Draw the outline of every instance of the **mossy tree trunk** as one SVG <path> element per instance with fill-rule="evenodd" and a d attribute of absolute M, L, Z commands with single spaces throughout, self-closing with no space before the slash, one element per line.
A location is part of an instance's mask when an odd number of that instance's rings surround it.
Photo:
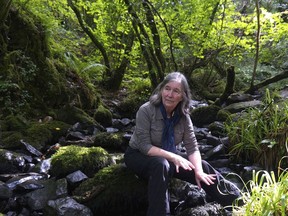
<path fill-rule="evenodd" d="M 7 47 L 7 38 L 5 33 L 5 29 L 8 27 L 5 25 L 5 21 L 7 17 L 11 6 L 12 0 L 1 0 L 0 3 L 0 62 L 4 62 L 2 61 L 5 51 L 6 53 Z"/>

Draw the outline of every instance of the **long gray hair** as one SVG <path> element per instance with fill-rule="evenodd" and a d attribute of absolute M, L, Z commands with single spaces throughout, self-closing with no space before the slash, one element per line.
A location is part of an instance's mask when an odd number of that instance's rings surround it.
<path fill-rule="evenodd" d="M 170 82 L 173 81 L 181 81 L 182 89 L 182 96 L 183 98 L 181 102 L 180 103 L 180 109 L 182 114 L 185 114 L 189 112 L 189 105 L 191 97 L 191 94 L 187 79 L 186 78 L 182 73 L 178 72 L 171 72 L 173 73 L 169 73 L 164 79 L 156 88 L 153 92 L 150 98 L 150 103 L 157 106 L 160 105 L 160 104 L 162 100 L 162 91 L 165 85 Z"/>

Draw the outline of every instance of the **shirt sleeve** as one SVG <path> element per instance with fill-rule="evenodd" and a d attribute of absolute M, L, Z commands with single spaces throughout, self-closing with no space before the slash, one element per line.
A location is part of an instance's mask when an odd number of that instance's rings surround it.
<path fill-rule="evenodd" d="M 188 156 L 192 154 L 193 152 L 198 151 L 199 151 L 198 144 L 194 131 L 194 127 L 191 119 L 189 114 L 186 114 L 186 122 L 184 132 L 183 143 L 186 149 L 187 153 Z"/>
<path fill-rule="evenodd" d="M 136 126 L 133 134 L 130 141 L 130 146 L 137 149 L 142 153 L 147 155 L 149 150 L 151 149 L 153 145 L 152 144 L 150 131 L 152 118 L 152 115 L 148 108 L 145 105 L 140 107 L 136 115 Z"/>

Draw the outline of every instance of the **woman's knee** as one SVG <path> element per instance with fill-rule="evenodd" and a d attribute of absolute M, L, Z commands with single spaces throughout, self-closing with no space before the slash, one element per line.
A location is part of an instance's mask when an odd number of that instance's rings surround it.
<path fill-rule="evenodd" d="M 158 172 L 168 173 L 170 170 L 170 164 L 167 159 L 166 159 L 162 157 L 153 157 L 153 159 L 151 161 L 151 167 L 153 171 Z"/>

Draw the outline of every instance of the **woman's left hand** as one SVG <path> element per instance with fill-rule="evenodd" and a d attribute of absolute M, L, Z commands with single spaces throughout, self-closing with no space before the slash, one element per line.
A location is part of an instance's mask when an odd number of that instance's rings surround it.
<path fill-rule="evenodd" d="M 214 184 L 214 182 L 216 179 L 216 174 L 207 174 L 203 172 L 199 172 L 195 171 L 195 179 L 197 184 L 200 189 L 201 189 L 201 181 L 208 185 Z"/>

